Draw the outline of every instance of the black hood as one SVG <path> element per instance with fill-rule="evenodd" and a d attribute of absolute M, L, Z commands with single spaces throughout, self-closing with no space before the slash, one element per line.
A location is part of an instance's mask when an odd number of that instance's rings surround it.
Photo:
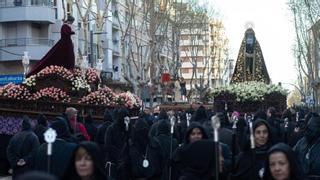
<path fill-rule="evenodd" d="M 306 139 L 309 144 L 313 144 L 314 142 L 320 138 L 320 117 L 311 117 L 307 125 L 305 130 L 304 135 Z"/>
<path fill-rule="evenodd" d="M 93 175 L 94 173 L 94 179 L 100 180 L 104 179 L 108 179 L 106 178 L 106 174 L 104 172 L 103 163 L 101 157 L 102 157 L 101 152 L 97 144 L 96 144 L 92 142 L 81 142 L 75 150 L 73 154 L 72 159 L 69 161 L 71 162 L 68 171 L 71 177 L 69 178 L 73 178 L 78 179 L 75 177 L 79 177 L 76 172 L 75 165 L 74 166 L 75 159 L 75 155 L 78 149 L 80 148 L 84 148 L 90 156 L 93 162 L 94 166 L 94 170 Z"/>
<path fill-rule="evenodd" d="M 116 119 L 115 123 L 119 125 L 124 125 L 124 118 L 127 116 L 129 116 L 129 111 L 125 108 L 119 108 L 121 109 L 116 110 L 115 115 L 115 121 Z"/>
<path fill-rule="evenodd" d="M 165 119 L 163 120 L 169 119 L 169 118 L 166 111 L 162 109 L 159 114 L 158 119 L 160 120 Z"/>
<path fill-rule="evenodd" d="M 201 122 L 202 123 L 208 120 L 208 118 L 206 110 L 204 107 L 205 106 L 201 106 L 196 110 L 195 115 L 193 120 L 197 122 Z"/>
<path fill-rule="evenodd" d="M 104 122 L 113 122 L 113 118 L 111 112 L 107 109 L 105 109 L 103 119 Z"/>
<path fill-rule="evenodd" d="M 158 125 L 157 128 L 157 135 L 163 134 L 165 135 L 169 135 L 170 133 L 170 124 L 166 121 L 168 120 L 160 120 Z"/>
<path fill-rule="evenodd" d="M 267 154 L 267 160 L 265 163 L 265 170 L 264 179 L 271 179 L 271 174 L 269 164 L 269 156 L 275 152 L 281 152 L 285 154 L 289 162 L 290 172 L 290 179 L 297 180 L 299 180 L 304 179 L 302 175 L 301 175 L 302 170 L 299 165 L 298 162 L 297 157 L 296 157 L 294 152 L 291 147 L 286 144 L 282 143 L 278 143 L 270 148 Z"/>
<path fill-rule="evenodd" d="M 266 144 L 260 147 L 256 147 L 256 150 L 259 151 L 266 153 L 266 152 L 273 144 L 273 138 L 271 138 L 275 135 L 273 135 L 271 130 L 270 127 L 269 123 L 265 120 L 261 119 L 256 119 L 253 124 L 253 134 L 255 131 L 255 129 L 262 125 L 262 124 L 266 126 L 268 130 L 268 140 Z M 248 138 L 245 144 L 244 149 L 245 150 L 247 151 L 250 150 L 250 138 Z M 250 137 L 250 132 L 248 132 L 249 134 Z"/>
<path fill-rule="evenodd" d="M 65 121 L 67 121 L 62 117 L 56 117 L 51 124 L 51 126 L 50 127 L 55 130 L 57 134 L 57 138 L 59 138 L 69 141 L 69 140 L 71 136 L 71 134 L 69 130 Z"/>
<path fill-rule="evenodd" d="M 189 144 L 189 136 L 194 128 L 199 128 L 202 132 L 203 136 L 202 139 L 208 139 L 208 136 L 206 131 L 202 125 L 200 123 L 196 122 L 192 122 L 186 132 L 184 142 L 186 143 L 184 144 Z"/>
<path fill-rule="evenodd" d="M 45 115 L 43 114 L 39 114 L 37 118 L 37 122 L 38 124 L 43 126 L 46 127 L 47 127 L 47 119 Z"/>
<path fill-rule="evenodd" d="M 141 153 L 145 153 L 145 150 L 148 143 L 149 142 L 148 139 L 149 126 L 148 126 L 147 122 L 142 119 L 139 119 L 135 122 L 134 127 L 132 133 L 132 141 L 133 143 Z"/>
<path fill-rule="evenodd" d="M 30 127 L 32 127 L 31 124 L 30 120 L 28 116 L 23 116 L 22 127 L 22 131 L 29 131 L 33 129 Z"/>
<path fill-rule="evenodd" d="M 185 174 L 189 174 L 193 177 L 203 177 L 200 179 L 204 179 L 204 177 L 211 177 L 212 174 L 214 170 L 214 161 L 215 163 L 214 154 L 215 154 L 214 149 L 214 142 L 209 140 L 200 140 L 189 144 L 184 147 L 181 151 L 181 164 L 182 164 L 184 168 Z"/>

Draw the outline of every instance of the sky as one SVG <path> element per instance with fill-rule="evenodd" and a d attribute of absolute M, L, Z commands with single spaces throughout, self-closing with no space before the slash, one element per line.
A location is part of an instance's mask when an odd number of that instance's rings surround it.
<path fill-rule="evenodd" d="M 230 58 L 237 60 L 239 48 L 245 32 L 245 26 L 248 21 L 253 23 L 256 37 L 260 44 L 269 75 L 273 83 L 282 82 L 284 86 L 289 86 L 284 83 L 294 83 L 296 79 L 296 71 L 294 65 L 293 49 L 294 39 L 294 28 L 290 12 L 286 4 L 286 0 L 207 0 L 214 9 L 218 9 L 218 17 L 222 20 L 225 26 L 227 36 L 229 40 L 230 54 Z M 288 87 L 287 88 L 292 89 L 292 87 Z"/>

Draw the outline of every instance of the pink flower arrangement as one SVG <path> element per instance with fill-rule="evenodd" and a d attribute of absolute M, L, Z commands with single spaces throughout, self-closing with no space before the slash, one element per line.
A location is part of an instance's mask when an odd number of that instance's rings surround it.
<path fill-rule="evenodd" d="M 116 96 L 115 94 L 110 88 L 106 87 L 101 89 L 100 89 L 91 93 L 86 96 L 82 97 L 79 103 L 90 104 L 99 105 L 103 105 L 112 106 L 116 104 L 115 101 Z"/>
<path fill-rule="evenodd" d="M 92 68 L 88 68 L 85 75 L 86 79 L 89 84 L 93 83 L 100 82 L 100 78 L 98 73 L 97 70 Z"/>
<path fill-rule="evenodd" d="M 116 103 L 119 105 L 123 105 L 131 109 L 136 107 L 140 107 L 142 106 L 142 102 L 140 98 L 139 97 L 135 95 L 130 92 L 125 92 L 127 93 L 121 93 L 116 96 Z"/>
<path fill-rule="evenodd" d="M 71 100 L 70 96 L 65 92 L 62 90 L 58 88 L 52 87 L 48 87 L 43 89 L 42 89 L 37 92 L 33 94 L 32 100 L 36 100 L 43 99 L 41 100 L 46 99 L 44 100 L 49 99 L 58 102 L 70 102 Z"/>
<path fill-rule="evenodd" d="M 29 90 L 24 86 L 20 85 L 16 85 L 12 83 L 10 83 L 0 88 L 0 96 L 12 99 L 25 100 L 30 100 L 31 96 L 31 94 Z"/>
<path fill-rule="evenodd" d="M 73 69 L 73 73 L 75 77 L 81 77 L 82 75 L 82 70 L 80 68 L 76 67 Z"/>
<path fill-rule="evenodd" d="M 67 80 L 73 81 L 74 77 L 73 73 L 67 69 L 61 66 L 56 66 L 52 65 L 50 66 L 45 68 L 35 75 L 38 77 L 45 77 L 51 75 L 59 76 L 60 77 Z"/>

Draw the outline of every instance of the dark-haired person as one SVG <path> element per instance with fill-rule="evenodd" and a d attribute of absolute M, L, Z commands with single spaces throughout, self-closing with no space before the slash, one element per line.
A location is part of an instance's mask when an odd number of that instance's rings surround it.
<path fill-rule="evenodd" d="M 297 144 L 295 145 L 294 150 L 302 167 L 302 171 L 308 178 L 309 179 L 320 179 L 320 125 L 320 117 L 312 117 L 307 124 L 305 129 L 304 136 L 303 138 L 299 140 Z"/>
<path fill-rule="evenodd" d="M 22 131 L 16 134 L 10 139 L 9 144 L 7 148 L 7 156 L 12 169 L 13 169 L 13 178 L 14 178 L 23 173 L 31 169 L 33 164 L 32 157 L 35 153 L 40 144 L 39 143 L 38 137 L 36 136 L 32 130 L 30 120 L 27 116 L 23 116 L 22 127 Z"/>
<path fill-rule="evenodd" d="M 61 66 L 67 69 L 73 69 L 75 65 L 75 60 L 73 43 L 72 42 L 71 35 L 75 34 L 76 33 L 72 31 L 71 25 L 74 21 L 74 19 L 72 16 L 68 16 L 67 20 L 64 21 L 64 23 L 61 28 L 61 37 L 59 41 L 50 49 L 44 57 L 33 66 L 31 70 L 26 76 L 29 77 L 36 74 L 42 70 L 43 69 L 51 65 Z"/>
<path fill-rule="evenodd" d="M 186 132 L 184 142 L 181 146 L 177 148 L 173 155 L 173 160 L 172 158 L 173 164 L 173 174 L 174 178 L 172 179 L 178 178 L 184 174 L 186 170 L 185 168 L 186 168 L 185 164 L 186 164 L 185 160 L 187 160 L 182 157 L 182 154 L 188 146 L 190 144 L 197 141 L 205 139 L 208 139 L 208 135 L 207 135 L 206 131 L 202 125 L 196 122 L 192 122 Z"/>
<path fill-rule="evenodd" d="M 232 175 L 233 179 L 238 180 L 248 180 L 252 179 L 256 180 L 261 179 L 264 171 L 267 152 L 272 145 L 271 133 L 269 125 L 266 120 L 258 119 L 254 122 L 253 127 L 253 129 L 255 146 L 254 153 L 250 147 L 250 141 L 248 140 L 246 145 L 243 151 L 239 154 L 236 165 L 235 173 Z M 252 161 L 253 157 L 255 157 L 255 162 Z"/>
<path fill-rule="evenodd" d="M 264 175 L 263 179 L 266 180 L 303 180 L 305 179 L 302 172 L 300 165 L 291 147 L 286 144 L 282 143 L 279 143 L 270 148 L 268 152 Z"/>
<path fill-rule="evenodd" d="M 65 175 L 64 175 L 62 179 L 65 180 L 105 180 L 108 178 L 107 177 L 104 171 L 103 164 L 101 157 L 101 153 L 99 147 L 95 143 L 91 142 L 81 142 L 77 148 L 74 152 Z"/>

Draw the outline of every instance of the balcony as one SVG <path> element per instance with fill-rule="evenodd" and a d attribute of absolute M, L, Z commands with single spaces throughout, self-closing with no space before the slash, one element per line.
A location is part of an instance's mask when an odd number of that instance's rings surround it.
<path fill-rule="evenodd" d="M 3 0 L 1 1 L 0 2 L 0 23 L 3 22 L 25 21 L 33 21 L 42 22 L 55 23 L 55 14 L 53 6 L 50 0 Z"/>
<path fill-rule="evenodd" d="M 18 38 L 14 39 L 4 39 L 0 40 L 0 48 L 4 51 L 0 53 L 0 59 L 6 61 L 19 60 L 22 58 L 19 56 L 16 55 L 21 53 L 22 55 L 23 51 L 28 51 L 31 56 L 32 59 L 41 59 L 50 49 L 53 46 L 54 42 L 53 40 L 40 38 Z M 11 53 L 6 53 L 6 52 L 10 52 Z"/>

